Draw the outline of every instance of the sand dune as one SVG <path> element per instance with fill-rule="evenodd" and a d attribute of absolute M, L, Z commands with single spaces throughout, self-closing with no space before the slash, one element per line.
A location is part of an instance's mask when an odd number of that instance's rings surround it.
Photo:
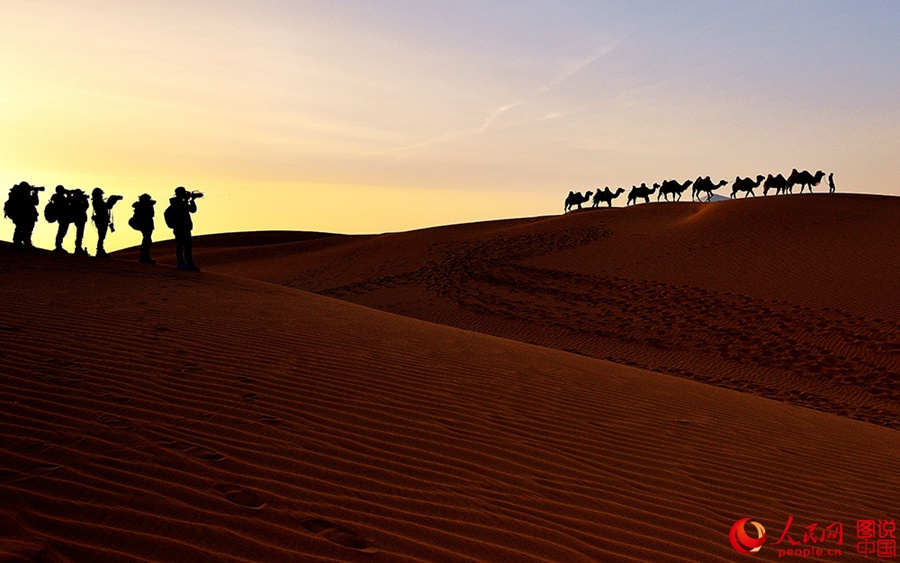
<path fill-rule="evenodd" d="M 406 318 L 285 287 L 206 272 L 186 275 L 173 269 L 44 253 L 15 253 L 2 244 L 0 252 L 3 417 L 0 426 L 0 559 L 51 561 L 334 561 L 338 560 L 417 561 L 731 561 L 736 555 L 726 540 L 730 526 L 741 517 L 764 521 L 776 537 L 790 514 L 798 525 L 844 521 L 850 551 L 852 521 L 900 514 L 900 434 L 889 429 L 709 385 L 573 354 Z M 430 251 L 423 266 L 412 255 L 394 255 L 383 273 L 401 276 L 392 289 L 385 281 L 372 292 L 385 304 L 409 290 L 408 275 L 428 275 L 430 256 L 444 254 L 444 278 L 425 279 L 420 294 L 458 305 L 446 315 L 478 314 L 503 292 L 536 306 L 533 290 L 480 278 L 447 296 L 482 239 L 519 271 L 546 268 L 537 249 L 560 245 L 551 223 L 566 221 L 564 240 L 604 242 L 588 213 L 570 217 L 445 229 L 395 236 Z M 379 269 L 369 249 L 381 239 L 324 238 L 278 245 L 319 245 L 319 279 L 311 269 L 298 273 L 326 284 L 355 267 Z M 325 268 L 324 254 L 349 252 L 357 261 Z M 366 296 L 368 285 L 340 289 L 348 296 Z M 573 265 L 581 244 L 570 244 Z"/>
<path fill-rule="evenodd" d="M 675 375 L 894 428 L 900 428 L 900 300 L 900 198 L 842 194 L 758 198 L 705 204 L 683 202 L 580 211 L 568 215 L 460 225 L 378 236 L 296 235 L 256 233 L 251 243 L 241 244 L 234 235 L 205 238 L 197 242 L 199 261 L 211 271 L 281 284 L 403 315 Z M 156 254 L 171 261 L 171 249 L 160 247 Z"/>

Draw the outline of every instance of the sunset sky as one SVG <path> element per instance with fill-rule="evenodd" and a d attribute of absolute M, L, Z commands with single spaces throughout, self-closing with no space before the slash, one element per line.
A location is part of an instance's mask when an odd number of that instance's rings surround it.
<path fill-rule="evenodd" d="M 108 250 L 137 244 L 139 235 L 126 226 L 131 204 L 145 190 L 157 199 L 157 239 L 172 238 L 161 218 L 167 199 L 178 184 L 207 193 L 195 218 L 195 234 L 244 230 L 285 229 L 352 233 L 392 231 L 496 218 L 560 213 L 567 192 L 711 175 L 714 180 L 802 169 L 833 171 L 839 191 L 900 195 L 900 3 L 894 1 L 636 2 L 491 0 L 391 1 L 9 0 L 3 4 L 0 43 L 0 175 L 7 188 L 22 180 L 52 188 L 57 184 L 122 194 L 126 200 L 115 209 L 121 229 L 108 237 Z M 40 221 L 34 236 L 37 246 L 51 247 L 55 227 Z M 12 240 L 12 222 L 2 221 L 0 239 Z"/>

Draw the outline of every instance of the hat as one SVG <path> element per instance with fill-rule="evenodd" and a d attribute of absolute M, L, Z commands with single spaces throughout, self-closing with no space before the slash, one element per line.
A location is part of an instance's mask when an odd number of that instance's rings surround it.
<path fill-rule="evenodd" d="M 178 195 L 182 195 L 186 193 L 188 191 L 182 186 L 180 186 L 175 189 L 175 194 Z"/>
<path fill-rule="evenodd" d="M 152 199 L 150 195 L 151 194 L 144 193 L 139 196 L 139 200 L 144 201 Z"/>
<path fill-rule="evenodd" d="M 92 196 L 104 195 L 102 194 L 104 193 L 102 189 L 98 187 L 95 187 L 92 192 Z"/>

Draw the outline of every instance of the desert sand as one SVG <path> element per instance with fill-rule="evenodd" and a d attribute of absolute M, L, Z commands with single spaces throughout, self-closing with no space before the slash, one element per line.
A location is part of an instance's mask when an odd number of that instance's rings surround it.
<path fill-rule="evenodd" d="M 312 233 L 262 233 L 213 236 L 199 243 L 198 260 L 209 270 L 307 290 L 397 314 L 540 345 L 717 385 L 900 429 L 900 229 L 900 198 L 841 194 L 818 194 L 801 197 L 761 198 L 705 204 L 689 202 L 579 211 L 568 215 L 464 225 L 377 236 L 328 236 Z M 172 261 L 171 249 L 159 250 L 160 259 Z"/>
<path fill-rule="evenodd" d="M 809 523 L 843 522 L 845 560 L 855 555 L 854 523 L 860 519 L 895 519 L 900 513 L 900 444 L 897 377 L 900 370 L 900 289 L 897 198 L 816 195 L 701 204 L 653 204 L 372 236 L 309 233 L 244 233 L 197 238 L 195 255 L 203 273 L 179 272 L 170 266 L 171 242 L 155 245 L 156 266 L 138 265 L 133 249 L 108 260 L 0 248 L 2 399 L 0 442 L 0 561 L 724 561 L 742 558 L 728 543 L 729 528 L 741 517 L 765 522 L 769 539 L 754 559 L 775 560 L 775 543 L 790 516 L 797 541 Z"/>

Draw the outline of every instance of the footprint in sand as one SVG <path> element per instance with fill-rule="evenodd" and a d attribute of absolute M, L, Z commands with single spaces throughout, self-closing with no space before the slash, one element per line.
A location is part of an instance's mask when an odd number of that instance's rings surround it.
<path fill-rule="evenodd" d="M 46 463 L 40 463 L 29 467 L 21 471 L 5 469 L 0 469 L 0 482 L 10 483 L 50 475 L 62 468 L 57 465 Z"/>
<path fill-rule="evenodd" d="M 309 518 L 300 523 L 307 531 L 320 536 L 338 545 L 367 553 L 374 553 L 378 551 L 375 548 L 371 547 L 368 541 L 359 534 L 341 526 L 320 518 Z"/>
<path fill-rule="evenodd" d="M 259 420 L 264 423 L 272 425 L 276 425 L 282 423 L 283 419 L 274 416 L 264 415 L 266 416 L 261 416 Z"/>
<path fill-rule="evenodd" d="M 99 417 L 99 421 L 104 424 L 115 428 L 127 431 L 134 431 L 135 427 L 126 420 L 112 415 L 104 414 Z"/>
<path fill-rule="evenodd" d="M 229 501 L 235 504 L 256 510 L 264 508 L 268 504 L 262 501 L 258 495 L 252 491 L 236 485 L 219 483 L 212 487 L 224 496 Z"/>
<path fill-rule="evenodd" d="M 192 456 L 202 460 L 220 462 L 228 459 L 223 455 L 213 450 L 200 446 L 186 442 L 165 439 L 161 439 L 157 441 L 159 445 L 166 448 L 187 453 Z"/>
<path fill-rule="evenodd" d="M 98 394 L 98 397 L 121 404 L 131 402 L 130 398 L 123 396 L 115 395 L 114 393 L 106 392 L 102 392 Z"/>

